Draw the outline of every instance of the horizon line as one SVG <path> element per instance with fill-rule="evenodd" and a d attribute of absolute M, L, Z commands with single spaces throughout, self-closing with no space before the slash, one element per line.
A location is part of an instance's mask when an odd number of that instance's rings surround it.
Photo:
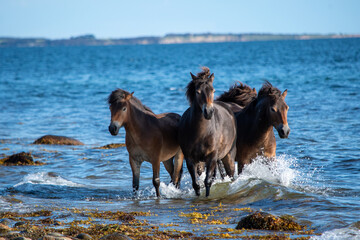
<path fill-rule="evenodd" d="M 205 32 L 199 33 L 201 32 L 195 33 L 185 32 L 183 33 L 168 33 L 161 35 L 141 35 L 125 37 L 97 37 L 96 34 L 88 33 L 73 35 L 66 37 L 54 37 L 56 38 L 41 36 L 27 36 L 29 37 L 23 36 L 8 36 L 4 35 L 0 36 L 0 38 L 5 38 L 28 39 L 42 39 L 57 40 L 77 38 L 81 37 L 90 36 L 100 40 L 103 39 L 126 39 L 147 38 L 151 37 L 158 38 L 163 38 L 167 36 L 176 35 L 233 35 L 292 35 L 297 36 L 304 35 L 315 36 L 313 35 L 326 36 L 336 35 L 341 36 L 360 36 L 360 33 L 336 33 L 332 32 L 326 33 L 282 33 L 260 32 L 245 32 L 239 33 L 229 32 L 225 33 L 213 32 Z"/>

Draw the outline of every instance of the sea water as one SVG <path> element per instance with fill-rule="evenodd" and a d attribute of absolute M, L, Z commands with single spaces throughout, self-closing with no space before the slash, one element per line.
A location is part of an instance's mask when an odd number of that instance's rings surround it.
<path fill-rule="evenodd" d="M 306 223 L 320 235 L 313 239 L 359 239 L 360 189 L 360 39 L 337 39 L 331 40 L 285 41 L 230 43 L 89 47 L 5 48 L 0 48 L 0 155 L 9 155 L 23 151 L 30 152 L 40 161 L 47 164 L 40 166 L 0 166 L 0 211 L 30 211 L 38 208 L 54 207 L 95 208 L 107 210 L 138 211 L 150 210 L 158 214 L 157 223 L 183 221 L 173 212 L 186 210 L 187 206 L 196 205 L 200 209 L 207 209 L 221 203 L 229 209 L 221 214 L 234 218 L 228 227 L 234 228 L 240 217 L 234 208 L 248 207 L 278 215 L 289 214 Z M 204 197 L 204 188 L 200 197 L 196 197 L 185 165 L 180 189 L 176 189 L 170 182 L 170 178 L 162 165 L 160 177 L 161 181 L 160 189 L 162 198 L 156 199 L 152 182 L 152 169 L 150 163 L 143 163 L 141 170 L 140 191 L 136 197 L 132 192 L 132 176 L 126 148 L 104 150 L 96 148 L 111 143 L 123 143 L 125 136 L 124 128 L 115 138 L 108 131 L 110 113 L 106 100 L 111 91 L 121 88 L 130 92 L 156 113 L 169 112 L 183 113 L 189 106 L 185 96 L 185 87 L 191 79 L 189 72 L 198 73 L 201 66 L 208 66 L 215 75 L 214 86 L 218 96 L 238 80 L 259 90 L 266 79 L 281 90 L 289 89 L 286 101 L 289 106 L 288 120 L 291 131 L 288 139 L 280 139 L 276 132 L 277 148 L 277 161 L 268 164 L 260 156 L 232 181 L 228 179 L 215 181 L 209 198 Z M 46 134 L 61 135 L 75 138 L 85 143 L 85 146 L 59 146 L 33 145 L 34 140 Z M 193 228 L 190 224 L 182 222 L 184 229 Z"/>

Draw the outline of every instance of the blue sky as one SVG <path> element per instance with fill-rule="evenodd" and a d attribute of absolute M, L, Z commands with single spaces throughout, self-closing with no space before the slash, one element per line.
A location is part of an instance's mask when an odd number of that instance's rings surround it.
<path fill-rule="evenodd" d="M 0 36 L 26 37 L 66 38 L 86 34 L 93 34 L 99 38 L 115 38 L 145 36 L 162 36 L 168 33 L 203 33 L 207 32 L 218 33 L 329 33 L 360 34 L 360 0 L 219 0 L 132 0 L 126 1 L 116 0 L 0 0 Z"/>

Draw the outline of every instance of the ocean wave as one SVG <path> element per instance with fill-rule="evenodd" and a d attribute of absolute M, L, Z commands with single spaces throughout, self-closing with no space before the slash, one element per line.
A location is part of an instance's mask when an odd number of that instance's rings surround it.
<path fill-rule="evenodd" d="M 22 181 L 13 186 L 15 187 L 13 188 L 17 188 L 21 186 L 26 184 L 43 185 L 63 186 L 74 187 L 83 187 L 83 185 L 81 184 L 75 183 L 71 181 L 65 179 L 55 173 L 51 172 L 38 172 L 36 173 L 32 173 L 25 176 Z"/>
<path fill-rule="evenodd" d="M 324 232 L 319 236 L 313 236 L 309 239 L 314 240 L 344 240 L 342 239 L 351 240 L 356 240 L 360 239 L 360 230 L 356 228 L 348 227 L 349 228 L 344 228 L 336 229 Z"/>

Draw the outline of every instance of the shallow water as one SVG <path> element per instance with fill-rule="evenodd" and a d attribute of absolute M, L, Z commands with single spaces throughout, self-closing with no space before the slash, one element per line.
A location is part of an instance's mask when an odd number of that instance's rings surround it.
<path fill-rule="evenodd" d="M 27 211 L 37 208 L 58 207 L 96 208 L 107 210 L 138 211 L 151 211 L 159 215 L 153 221 L 160 223 L 179 222 L 184 229 L 196 228 L 178 215 L 179 211 L 189 211 L 194 205 L 202 212 L 221 203 L 225 209 L 221 216 L 233 218 L 227 227 L 234 228 L 243 214 L 233 209 L 245 207 L 267 211 L 275 215 L 289 214 L 308 224 L 320 235 L 314 239 L 360 239 L 359 225 L 360 207 L 360 93 L 360 39 L 340 39 L 334 40 L 261 42 L 171 45 L 88 47 L 8 48 L 0 48 L 0 154 L 8 155 L 22 151 L 29 151 L 47 165 L 39 166 L 28 166 L 0 167 L 0 210 Z M 265 78 L 281 90 L 289 89 L 286 101 L 289 106 L 288 119 L 291 130 L 288 140 L 277 137 L 277 161 L 267 166 L 260 157 L 232 182 L 218 180 L 212 188 L 210 198 L 196 197 L 191 186 L 191 179 L 185 166 L 180 191 L 169 184 L 170 179 L 164 168 L 161 168 L 161 199 L 156 199 L 152 183 L 151 164 L 144 163 L 141 170 L 140 193 L 136 198 L 132 193 L 132 178 L 126 148 L 105 150 L 95 148 L 106 144 L 124 142 L 125 132 L 122 128 L 118 137 L 111 136 L 107 130 L 111 116 L 105 99 L 116 87 L 135 92 L 135 96 L 156 113 L 172 111 L 181 114 L 188 108 L 184 89 L 190 79 L 189 72 L 198 73 L 200 66 L 208 66 L 215 74 L 216 95 L 228 89 L 235 81 L 239 80 L 259 90 Z M 58 146 L 32 145 L 33 141 L 45 134 L 63 135 L 83 141 L 85 146 Z"/>

